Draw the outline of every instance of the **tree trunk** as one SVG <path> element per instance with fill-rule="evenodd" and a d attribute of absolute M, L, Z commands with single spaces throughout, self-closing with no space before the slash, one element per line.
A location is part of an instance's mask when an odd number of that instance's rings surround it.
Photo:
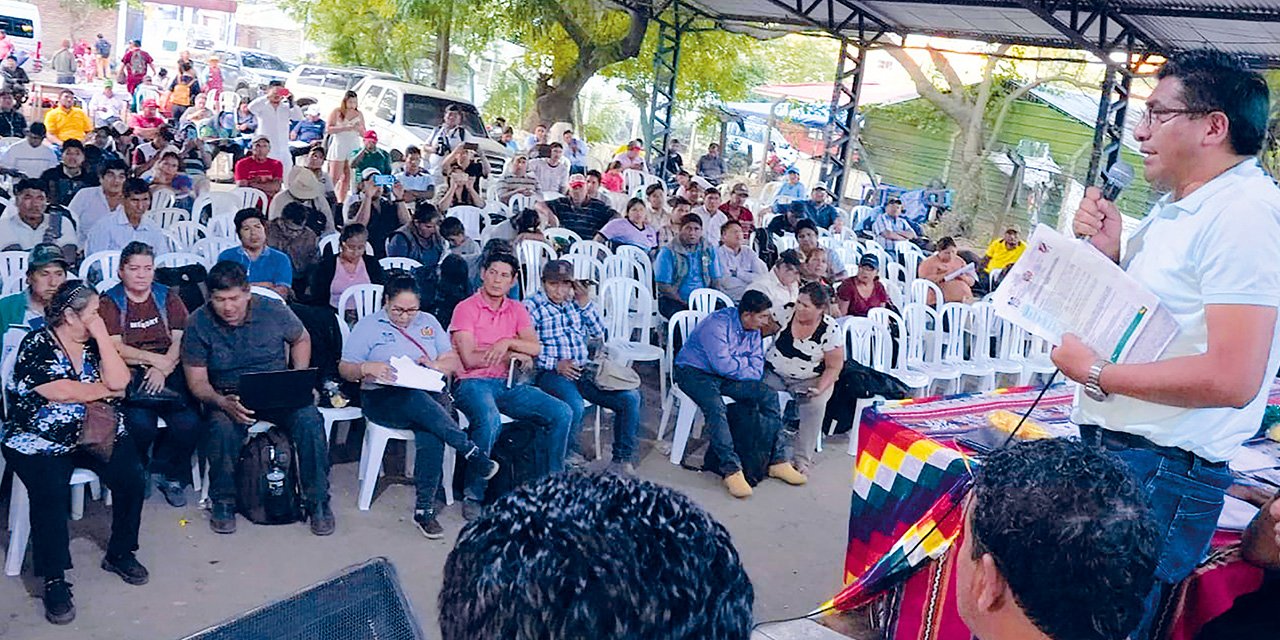
<path fill-rule="evenodd" d="M 436 41 L 437 46 L 436 50 L 435 71 L 435 88 L 441 91 L 447 91 L 447 84 L 449 67 L 452 14 L 451 10 L 443 14 L 442 22 L 439 28 Z"/>
<path fill-rule="evenodd" d="M 539 77 L 535 101 L 535 112 L 531 118 L 532 124 L 542 123 L 549 127 L 557 122 L 571 122 L 577 95 L 585 84 L 598 72 L 605 67 L 621 61 L 636 57 L 639 53 L 648 22 L 648 18 L 638 11 L 628 11 L 631 21 L 627 34 L 617 41 L 605 44 L 594 44 L 588 31 L 574 21 L 570 15 L 562 10 L 557 0 L 550 5 L 557 20 L 578 49 L 578 59 L 576 64 L 558 78 L 544 75 Z"/>

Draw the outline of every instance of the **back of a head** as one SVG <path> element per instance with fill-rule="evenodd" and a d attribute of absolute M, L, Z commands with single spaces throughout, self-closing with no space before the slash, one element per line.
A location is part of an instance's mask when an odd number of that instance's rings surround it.
<path fill-rule="evenodd" d="M 1132 478 L 1126 464 L 1116 456 L 1076 440 L 1048 439 L 1017 443 L 991 453 L 976 472 L 969 521 L 973 559 L 990 553 L 1023 612 L 1043 633 L 1056 640 L 1106 640 L 1125 637 L 1137 627 L 1144 610 L 1144 599 L 1153 586 L 1159 541 L 1158 526 L 1148 510 L 1144 489 Z"/>
<path fill-rule="evenodd" d="M 750 632 L 754 592 L 726 529 L 684 495 L 650 482 L 626 477 L 575 472 L 550 476 L 514 489 L 487 509 L 482 517 L 466 525 L 447 561 L 439 601 L 441 630 L 444 640 L 528 640 L 547 638 L 678 640 L 746 640 Z"/>

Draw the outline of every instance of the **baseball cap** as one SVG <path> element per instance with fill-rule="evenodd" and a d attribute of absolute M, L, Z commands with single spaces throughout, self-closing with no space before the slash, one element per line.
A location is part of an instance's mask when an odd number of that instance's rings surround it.
<path fill-rule="evenodd" d="M 361 173 L 361 179 L 366 180 L 381 173 L 377 168 L 373 167 L 366 167 Z"/>
<path fill-rule="evenodd" d="M 363 135 L 363 139 L 368 140 L 372 140 L 376 142 L 378 138 L 376 131 L 372 130 L 366 130 Z"/>
<path fill-rule="evenodd" d="M 875 269 L 879 269 L 879 261 L 876 255 L 868 253 L 863 255 L 859 260 L 858 265 L 859 267 L 866 266 Z"/>
<path fill-rule="evenodd" d="M 573 271 L 573 267 L 569 262 L 561 260 L 554 260 L 546 263 L 543 268 L 542 279 L 545 282 L 561 282 L 574 280 Z"/>
<path fill-rule="evenodd" d="M 258 133 L 253 137 L 252 142 L 255 143 L 261 140 L 266 140 L 264 141 L 270 142 L 270 138 L 264 133 Z"/>
<path fill-rule="evenodd" d="M 792 166 L 792 167 L 787 168 L 786 173 L 791 174 L 795 174 L 799 175 L 800 171 L 797 167 Z"/>
<path fill-rule="evenodd" d="M 731 192 L 733 194 L 749 195 L 749 191 L 745 185 L 741 183 L 737 183 L 732 187 Z"/>
<path fill-rule="evenodd" d="M 143 101 L 142 105 L 144 108 L 151 107 L 158 108 L 158 101 L 154 99 L 147 99 Z"/>
<path fill-rule="evenodd" d="M 321 113 L 319 108 L 314 105 L 308 105 L 304 110 L 304 115 L 310 116 L 314 115 L 318 116 Z"/>
<path fill-rule="evenodd" d="M 586 177 L 582 174 L 574 174 L 569 177 L 568 182 L 569 187 L 572 188 L 586 184 Z"/>
<path fill-rule="evenodd" d="M 114 81 L 110 78 L 105 78 L 103 81 L 103 86 L 106 87 L 113 87 L 114 83 Z"/>
<path fill-rule="evenodd" d="M 30 274 L 52 263 L 58 263 L 65 269 L 69 269 L 70 266 L 63 256 L 61 251 L 58 246 L 52 243 L 41 243 L 34 246 L 29 254 L 28 260 L 27 273 Z"/>

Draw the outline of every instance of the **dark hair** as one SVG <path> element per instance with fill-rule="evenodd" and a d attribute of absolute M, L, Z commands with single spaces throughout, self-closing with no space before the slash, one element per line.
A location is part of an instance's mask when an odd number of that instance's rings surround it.
<path fill-rule="evenodd" d="M 615 475 L 569 472 L 540 478 L 509 491 L 463 528 L 447 560 L 438 602 L 440 627 L 443 640 L 483 638 L 643 638 L 649 640 L 699 639 L 723 640 L 749 637 L 755 593 L 726 528 L 684 494 L 648 481 Z"/>
<path fill-rule="evenodd" d="M 404 155 L 408 156 L 409 155 L 416 154 L 421 155 L 421 149 L 415 145 L 408 145 L 404 151 Z"/>
<path fill-rule="evenodd" d="M 131 241 L 122 249 L 119 261 L 120 266 L 127 265 L 132 258 L 140 255 L 149 256 L 154 260 L 155 255 L 155 251 L 153 247 L 146 243 L 138 241 Z"/>
<path fill-rule="evenodd" d="M 210 293 L 238 288 L 248 290 L 249 286 L 247 272 L 243 266 L 236 262 L 224 260 L 217 263 L 210 269 L 205 282 L 207 288 Z"/>
<path fill-rule="evenodd" d="M 771 309 L 772 303 L 766 294 L 758 290 L 750 289 L 745 292 L 738 305 L 738 310 L 740 314 L 757 313 Z"/>
<path fill-rule="evenodd" d="M 103 177 L 108 173 L 112 171 L 117 171 L 127 176 L 129 172 L 129 166 L 122 160 L 117 158 L 113 158 L 103 162 L 98 169 L 98 174 L 99 178 Z"/>
<path fill-rule="evenodd" d="M 645 188 L 645 196 L 649 196 L 656 192 L 664 192 L 665 190 L 662 184 L 654 183 Z"/>
<path fill-rule="evenodd" d="M 368 236 L 368 231 L 366 225 L 359 223 L 354 223 L 344 226 L 339 235 L 339 243 L 344 243 L 348 240 L 357 236 L 362 235 Z"/>
<path fill-rule="evenodd" d="M 798 269 L 806 260 L 803 254 L 797 249 L 788 249 L 780 254 L 778 260 L 775 264 L 775 267 L 786 266 Z"/>
<path fill-rule="evenodd" d="M 695 223 L 701 226 L 702 224 L 702 219 L 696 214 L 691 213 L 684 216 L 680 219 L 680 226 L 682 227 L 686 225 Z"/>
<path fill-rule="evenodd" d="M 717 188 L 713 186 L 704 190 L 704 196 L 714 194 L 718 196 L 722 193 Z"/>
<path fill-rule="evenodd" d="M 150 194 L 149 185 L 143 179 L 134 177 L 126 179 L 123 186 L 123 195 L 127 197 L 140 194 Z"/>
<path fill-rule="evenodd" d="M 794 233 L 797 237 L 802 230 L 810 230 L 817 234 L 817 225 L 812 219 L 804 218 L 797 221 L 794 226 Z"/>
<path fill-rule="evenodd" d="M 531 208 L 527 208 L 519 212 L 516 217 L 514 226 L 517 233 L 530 232 L 536 232 L 541 221 L 540 216 L 537 211 Z"/>
<path fill-rule="evenodd" d="M 670 199 L 669 206 L 673 209 L 679 206 L 692 206 L 692 202 L 680 196 L 675 197 Z"/>
<path fill-rule="evenodd" d="M 249 207 L 238 210 L 233 219 L 236 231 L 239 231 L 243 223 L 250 219 L 256 218 L 260 220 L 264 227 L 268 224 L 267 217 L 260 209 L 253 207 Z"/>
<path fill-rule="evenodd" d="M 47 134 L 47 129 L 45 125 L 41 122 L 36 122 L 29 125 L 28 130 L 28 134 L 35 134 L 43 137 L 43 136 Z"/>
<path fill-rule="evenodd" d="M 182 159 L 179 153 L 172 151 L 166 151 L 161 153 L 158 160 L 157 159 L 156 165 L 163 161 L 171 158 L 178 162 L 179 166 L 179 170 L 181 170 L 182 163 Z"/>
<path fill-rule="evenodd" d="M 1011 228 L 1005 230 L 1004 234 L 1015 234 L 1015 235 L 1019 234 L 1019 231 L 1015 229 Z"/>
<path fill-rule="evenodd" d="M 353 90 L 349 90 L 345 92 L 345 93 L 341 103 L 340 103 L 345 110 L 345 104 L 348 99 L 358 97 L 357 93 Z"/>
<path fill-rule="evenodd" d="M 621 165 L 620 161 L 615 160 L 608 163 L 606 167 L 606 171 L 608 171 L 616 168 L 620 169 Z"/>
<path fill-rule="evenodd" d="M 486 270 L 492 265 L 496 263 L 503 263 L 509 265 L 512 269 L 513 275 L 518 274 L 520 267 L 517 258 L 511 253 L 504 251 L 494 251 L 487 253 L 482 263 L 482 271 Z"/>
<path fill-rule="evenodd" d="M 560 142 L 556 141 L 549 143 L 548 147 L 552 149 L 556 149 L 558 148 L 563 150 L 563 146 Z"/>
<path fill-rule="evenodd" d="M 62 151 L 64 152 L 70 149 L 78 149 L 83 152 L 84 150 L 84 145 L 81 140 L 73 139 L 69 139 L 62 142 Z"/>
<path fill-rule="evenodd" d="M 968 516 L 974 560 L 989 552 L 1023 612 L 1047 636 L 1064 640 L 1126 637 L 1137 626 L 1144 610 L 1144 599 L 1153 586 L 1160 535 L 1141 485 L 1130 475 L 1127 464 L 1113 454 L 1075 440 L 1057 438 L 1021 442 L 991 452 L 976 471 Z"/>
<path fill-rule="evenodd" d="M 585 177 L 595 177 L 598 181 L 602 179 L 602 173 L 598 170 L 594 169 L 590 169 L 585 173 Z"/>
<path fill-rule="evenodd" d="M 949 236 L 946 236 L 938 240 L 935 248 L 938 252 L 956 246 L 956 244 L 953 238 Z"/>
<path fill-rule="evenodd" d="M 722 235 L 730 226 L 737 226 L 741 228 L 741 224 L 738 220 L 734 219 L 729 219 L 721 225 L 721 230 Z"/>
<path fill-rule="evenodd" d="M 1236 155 L 1255 155 L 1261 148 L 1266 138 L 1269 109 L 1269 92 L 1265 79 L 1258 73 L 1248 68 L 1239 57 L 1225 52 L 1208 49 L 1196 49 L 1174 56 L 1158 71 L 1158 78 L 1176 77 L 1183 83 L 1182 98 L 1187 108 L 1208 113 L 1221 110 L 1228 119 L 1231 145 Z M 1194 117 L 1201 114 L 1188 114 Z"/>
<path fill-rule="evenodd" d="M 59 93 L 59 98 L 63 95 L 71 95 L 74 99 L 75 95 L 75 92 L 69 89 L 63 88 Z"/>
<path fill-rule="evenodd" d="M 388 278 L 383 287 L 383 301 L 384 305 L 401 293 L 410 292 L 415 295 L 419 295 L 416 281 L 412 276 L 402 272 L 396 272 L 398 275 Z"/>
<path fill-rule="evenodd" d="M 438 220 L 441 216 L 439 209 L 432 204 L 424 201 L 417 204 L 412 219 L 414 223 L 427 223 Z"/>
<path fill-rule="evenodd" d="M 44 311 L 44 318 L 47 326 L 54 328 L 61 326 L 65 323 L 64 311 L 70 309 L 77 314 L 87 307 L 89 300 L 98 293 L 84 280 L 78 280 L 65 281 L 56 291 Z"/>
<path fill-rule="evenodd" d="M 270 87 L 284 87 L 284 81 L 279 79 L 269 80 L 268 85 Z"/>
<path fill-rule="evenodd" d="M 453 216 L 449 216 L 444 218 L 440 225 L 440 232 L 443 237 L 449 237 L 461 234 L 466 235 L 465 227 L 459 218 Z"/>
<path fill-rule="evenodd" d="M 623 210 L 625 217 L 625 213 L 629 212 L 632 207 L 638 205 L 647 208 L 647 206 L 644 200 L 640 198 L 632 197 L 627 201 L 626 205 Z M 652 186 L 658 186 L 657 184 Z"/>
<path fill-rule="evenodd" d="M 22 178 L 13 189 L 13 193 L 15 196 L 26 190 L 37 190 L 43 193 L 47 196 L 47 183 L 37 178 Z"/>
<path fill-rule="evenodd" d="M 290 222 L 297 224 L 304 224 L 309 216 L 309 207 L 296 201 L 292 201 L 284 205 L 281 213 L 281 217 Z"/>
<path fill-rule="evenodd" d="M 831 292 L 827 286 L 819 282 L 810 282 L 800 287 L 797 295 L 807 295 L 812 303 L 820 309 L 825 309 L 830 302 L 831 298 Z"/>

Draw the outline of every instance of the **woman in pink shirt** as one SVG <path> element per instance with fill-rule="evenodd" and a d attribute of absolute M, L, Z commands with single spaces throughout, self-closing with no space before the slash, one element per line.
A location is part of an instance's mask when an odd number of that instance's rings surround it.
<path fill-rule="evenodd" d="M 310 303 L 317 306 L 327 306 L 336 310 L 342 293 L 352 286 L 363 284 L 384 284 L 385 272 L 374 257 L 365 252 L 369 234 L 363 224 L 348 224 L 339 235 L 338 253 L 324 255 L 313 271 L 309 293 Z M 354 310 L 349 304 L 348 309 L 338 310 L 344 315 Z"/>

